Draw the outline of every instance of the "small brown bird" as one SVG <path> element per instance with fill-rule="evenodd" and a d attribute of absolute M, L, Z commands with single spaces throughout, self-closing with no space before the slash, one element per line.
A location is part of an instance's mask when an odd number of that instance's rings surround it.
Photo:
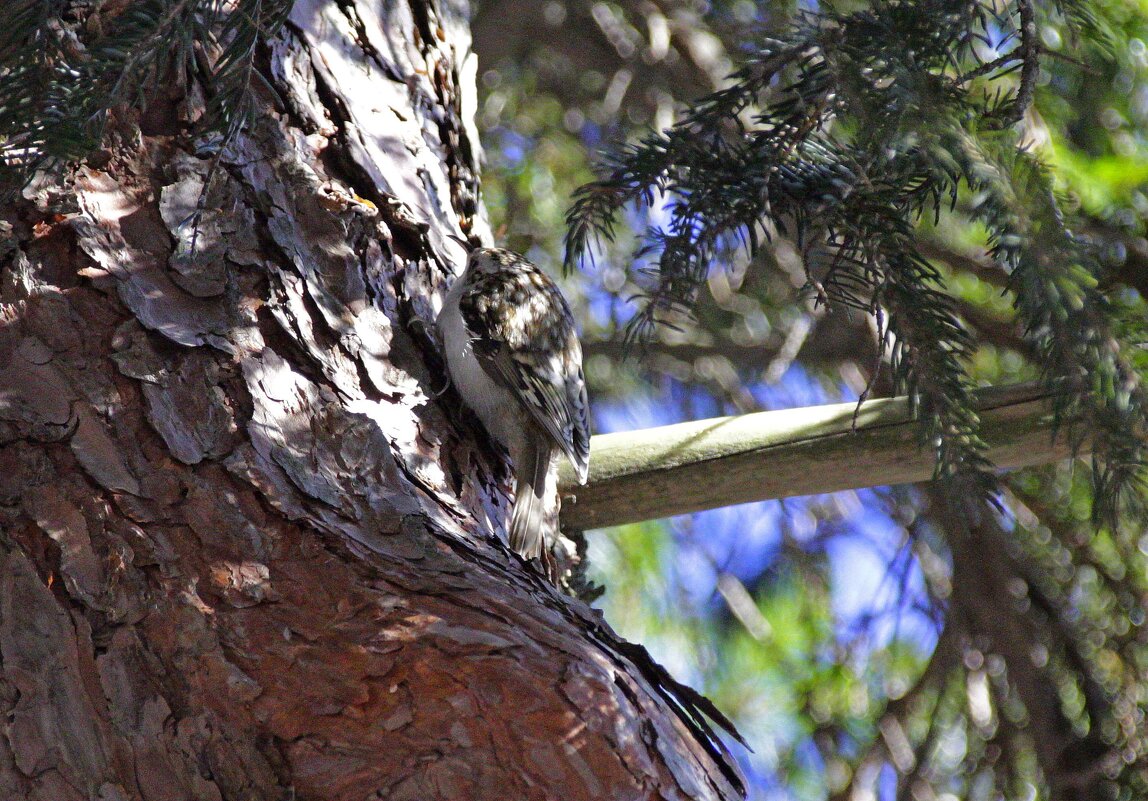
<path fill-rule="evenodd" d="M 557 460 L 564 454 L 574 466 L 580 484 L 586 481 L 589 459 L 588 403 L 582 367 L 582 352 L 571 311 L 555 282 L 522 256 L 499 248 L 472 248 L 465 270 L 452 284 L 437 320 L 453 385 L 496 440 L 509 450 L 516 478 L 515 499 L 508 530 L 510 547 L 527 559 L 542 558 L 545 563 L 558 532 Z"/>

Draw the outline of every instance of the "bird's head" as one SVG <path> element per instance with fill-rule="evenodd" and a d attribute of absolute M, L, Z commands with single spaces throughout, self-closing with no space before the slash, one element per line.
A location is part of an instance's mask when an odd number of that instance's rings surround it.
<path fill-rule="evenodd" d="M 509 268 L 526 263 L 525 259 L 517 253 L 501 248 L 476 247 L 463 238 L 452 235 L 447 236 L 467 250 L 468 254 L 467 270 L 473 273 L 484 274 L 494 274 L 502 272 Z"/>

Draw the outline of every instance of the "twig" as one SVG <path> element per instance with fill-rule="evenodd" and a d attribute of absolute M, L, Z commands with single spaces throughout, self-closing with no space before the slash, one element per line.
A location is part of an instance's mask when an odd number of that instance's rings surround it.
<path fill-rule="evenodd" d="M 1037 34 L 1035 14 L 1031 0 L 1016 0 L 1020 19 L 1020 44 L 1009 56 L 1018 51 L 1021 64 L 1021 71 L 1018 88 L 1006 114 L 1002 114 L 992 124 L 993 128 L 1006 128 L 1020 121 L 1031 104 L 1034 93 L 1039 64 L 1038 56 L 1040 49 Z"/>

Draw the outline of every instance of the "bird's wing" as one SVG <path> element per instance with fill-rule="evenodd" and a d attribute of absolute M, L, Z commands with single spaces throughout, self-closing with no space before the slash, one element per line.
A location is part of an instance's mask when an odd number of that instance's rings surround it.
<path fill-rule="evenodd" d="M 507 253 L 508 270 L 499 274 L 475 277 L 473 284 L 460 300 L 460 310 L 472 335 L 472 348 L 483 368 L 495 380 L 511 389 L 528 410 L 533 419 L 568 457 L 575 468 L 580 482 L 584 483 L 588 472 L 589 442 L 588 404 L 581 362 L 581 350 L 571 312 L 557 286 L 541 272 L 520 257 Z M 518 313 L 513 316 L 501 312 L 506 305 L 512 305 Z"/>
<path fill-rule="evenodd" d="M 581 367 L 568 371 L 559 354 L 547 356 L 536 351 L 514 351 L 505 343 L 490 339 L 474 339 L 472 347 L 482 366 L 491 377 L 510 388 L 528 410 L 532 418 L 570 459 L 582 484 L 586 480 L 589 456 L 589 431 L 585 385 Z"/>

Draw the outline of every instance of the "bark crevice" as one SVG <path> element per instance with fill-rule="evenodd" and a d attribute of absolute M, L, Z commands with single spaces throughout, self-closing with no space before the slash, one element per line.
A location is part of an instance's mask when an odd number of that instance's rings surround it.
<path fill-rule="evenodd" d="M 259 56 L 271 91 L 257 91 L 254 121 L 220 153 L 123 111 L 112 116 L 104 154 L 0 209 L 16 244 L 2 255 L 0 290 L 0 704 L 12 723 L 0 736 L 0 797 L 30 799 L 363 799 L 737 797 L 741 786 L 702 718 L 705 705 L 615 636 L 586 605 L 560 594 L 494 539 L 504 513 L 502 460 L 458 414 L 453 395 L 433 396 L 444 380 L 432 329 L 449 258 L 438 246 L 458 227 L 487 238 L 477 193 L 477 142 L 463 115 L 475 105 L 465 23 L 457 5 L 297 1 L 288 31 Z"/>

